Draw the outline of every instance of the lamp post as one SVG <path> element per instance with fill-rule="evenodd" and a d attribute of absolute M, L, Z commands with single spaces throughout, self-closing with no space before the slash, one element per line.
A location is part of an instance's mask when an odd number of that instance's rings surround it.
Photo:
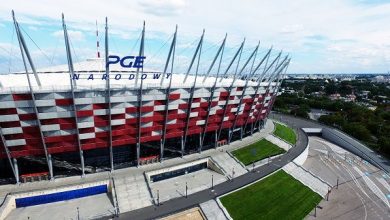
<path fill-rule="evenodd" d="M 157 191 L 157 206 L 161 205 L 160 204 L 159 191 L 158 189 Z"/>
<path fill-rule="evenodd" d="M 211 189 L 214 190 L 213 176 L 212 174 L 211 177 Z"/>
<path fill-rule="evenodd" d="M 185 192 L 185 197 L 188 198 L 188 186 L 186 181 Z"/>

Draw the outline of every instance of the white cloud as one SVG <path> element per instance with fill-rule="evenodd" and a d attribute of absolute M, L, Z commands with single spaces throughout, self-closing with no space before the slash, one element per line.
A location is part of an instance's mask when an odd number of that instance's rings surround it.
<path fill-rule="evenodd" d="M 68 35 L 72 42 L 73 41 L 84 41 L 85 39 L 85 38 L 84 34 L 80 31 L 68 30 Z M 56 31 L 52 33 L 53 36 L 59 38 L 63 38 L 64 36 L 64 32 L 61 30 L 57 31 Z"/>
<path fill-rule="evenodd" d="M 158 16 L 168 16 L 177 15 L 181 13 L 184 6 L 186 5 L 184 0 L 143 0 L 145 1 L 140 1 L 139 3 L 142 7 L 142 8 L 146 13 Z"/>

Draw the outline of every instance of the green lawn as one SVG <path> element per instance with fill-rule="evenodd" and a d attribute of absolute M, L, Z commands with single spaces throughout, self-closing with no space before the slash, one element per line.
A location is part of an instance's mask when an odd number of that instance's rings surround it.
<path fill-rule="evenodd" d="M 294 145 L 296 143 L 297 139 L 296 135 L 293 129 L 290 128 L 284 125 L 277 123 L 273 123 L 275 124 L 275 128 L 274 135 L 275 135 L 284 140 Z"/>
<path fill-rule="evenodd" d="M 321 196 L 311 190 L 288 174 L 282 170 L 254 184 L 235 192 L 221 198 L 220 200 L 231 216 L 234 220 L 269 219 L 302 219 L 310 213 L 321 200 Z"/>
<path fill-rule="evenodd" d="M 268 141 L 264 139 L 261 140 L 255 143 L 234 151 L 232 153 L 237 159 L 241 161 L 244 165 L 248 165 L 254 162 L 259 161 L 268 157 L 274 156 L 285 152 L 285 150 Z"/>

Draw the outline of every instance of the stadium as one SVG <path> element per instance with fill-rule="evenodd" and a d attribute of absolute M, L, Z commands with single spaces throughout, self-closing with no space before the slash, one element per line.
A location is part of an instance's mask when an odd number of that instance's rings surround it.
<path fill-rule="evenodd" d="M 0 128 L 1 144 L 0 148 L 1 180 L 7 182 L 22 182 L 28 179 L 50 179 L 63 176 L 80 175 L 132 166 L 139 166 L 189 154 L 200 153 L 206 149 L 215 148 L 239 140 L 260 130 L 264 124 L 270 111 L 290 61 L 289 57 L 279 53 L 271 58 L 272 48 L 257 60 L 259 45 L 254 48 L 246 60 L 240 60 L 244 45 L 244 40 L 226 65 L 222 65 L 226 36 L 218 48 L 206 72 L 198 71 L 204 37 L 204 31 L 198 42 L 195 50 L 189 60 L 187 72 L 175 72 L 176 28 L 163 70 L 149 70 L 145 67 L 139 68 L 127 68 L 123 65 L 115 64 L 107 65 L 110 58 L 109 31 L 106 18 L 104 58 L 97 57 L 81 62 L 73 62 L 67 29 L 63 17 L 63 29 L 65 44 L 63 51 L 67 58 L 67 65 L 54 66 L 36 69 L 23 34 L 14 16 L 14 23 L 25 71 L 6 74 L 0 74 Z M 137 56 L 149 57 L 144 52 L 145 25 L 144 26 Z"/>

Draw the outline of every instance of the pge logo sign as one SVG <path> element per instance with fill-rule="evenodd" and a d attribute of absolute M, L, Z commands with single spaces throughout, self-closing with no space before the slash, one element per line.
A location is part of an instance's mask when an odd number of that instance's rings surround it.
<path fill-rule="evenodd" d="M 147 58 L 144 56 L 126 56 L 122 58 L 121 58 L 118 56 L 114 55 L 110 55 L 106 64 L 106 67 L 109 67 L 110 64 L 115 64 L 119 63 L 123 68 L 143 68 L 144 60 Z"/>

